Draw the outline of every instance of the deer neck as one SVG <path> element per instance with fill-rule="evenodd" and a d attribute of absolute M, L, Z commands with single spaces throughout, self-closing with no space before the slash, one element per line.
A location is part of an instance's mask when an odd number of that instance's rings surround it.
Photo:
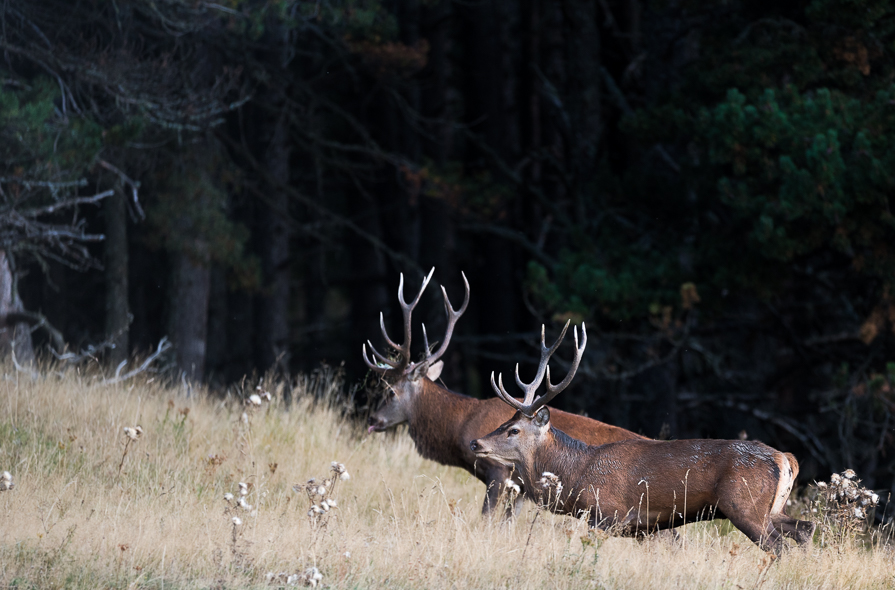
<path fill-rule="evenodd" d="M 423 377 L 419 385 L 420 390 L 415 397 L 415 402 L 408 421 L 409 433 L 419 453 L 424 457 L 443 464 L 467 467 L 463 457 L 466 449 L 459 446 L 460 430 L 477 403 L 477 399 L 455 393 L 440 386 Z"/>
<path fill-rule="evenodd" d="M 519 467 L 525 480 L 531 482 L 538 482 L 546 471 L 557 475 L 566 490 L 577 487 L 579 475 L 584 472 L 589 460 L 588 445 L 567 435 L 558 429 L 551 428 L 542 444 L 538 445 L 528 461 Z"/>

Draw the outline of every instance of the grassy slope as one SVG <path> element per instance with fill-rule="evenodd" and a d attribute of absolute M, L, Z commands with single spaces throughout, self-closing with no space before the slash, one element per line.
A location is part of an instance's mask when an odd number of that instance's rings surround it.
<path fill-rule="evenodd" d="M 300 572 L 313 565 L 323 574 L 322 585 L 334 588 L 400 587 L 625 588 L 895 588 L 895 559 L 890 549 L 792 551 L 774 564 L 738 532 L 728 533 L 712 523 L 682 528 L 682 543 L 653 539 L 641 542 L 591 533 L 579 521 L 537 512 L 531 504 L 515 524 L 488 523 L 479 515 L 484 486 L 464 472 L 420 459 L 406 434 L 368 436 L 325 403 L 314 403 L 340 387 L 329 375 L 300 383 L 293 393 L 299 401 L 289 412 L 275 403 L 250 413 L 248 425 L 240 419 L 245 407 L 235 399 L 222 401 L 199 395 L 185 400 L 178 391 L 151 382 L 102 387 L 93 376 L 50 376 L 37 380 L 9 372 L 0 387 L 0 469 L 13 472 L 16 489 L 0 493 L 0 587 L 75 588 L 267 587 L 266 572 Z M 335 495 L 340 504 L 314 526 L 306 514 L 311 502 L 291 488 L 313 476 L 327 476 L 331 459 L 345 463 L 352 479 L 339 483 Z M 254 484 L 248 498 L 254 511 L 227 512 L 223 493 L 236 493 L 239 480 Z M 125 440 L 121 428 L 141 424 L 145 435 L 130 445 L 119 474 Z M 233 528 L 232 514 L 241 516 L 243 525 Z"/>

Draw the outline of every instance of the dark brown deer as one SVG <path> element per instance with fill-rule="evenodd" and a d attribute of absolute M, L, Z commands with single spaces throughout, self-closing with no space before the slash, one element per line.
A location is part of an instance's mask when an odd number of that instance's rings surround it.
<path fill-rule="evenodd" d="M 588 517 L 591 526 L 632 534 L 672 528 L 697 520 L 726 518 L 761 548 L 779 553 L 785 544 L 783 535 L 794 538 L 800 546 L 811 541 L 816 524 L 788 517 L 783 510 L 799 468 L 794 457 L 755 441 L 698 440 L 659 441 L 640 439 L 593 446 L 574 438 L 551 423 L 551 412 L 545 405 L 571 383 L 587 341 L 583 324 L 581 347 L 575 330 L 576 354 L 565 380 L 555 385 L 551 383 L 546 348 L 535 381 L 525 385 L 517 376 L 517 383 L 525 394 L 521 403 L 506 392 L 500 375 L 496 383 L 492 374 L 492 387 L 502 400 L 516 410 L 515 415 L 489 435 L 469 443 L 476 456 L 515 469 L 526 484 L 526 490 L 535 490 L 536 500 L 555 512 Z M 546 372 L 547 386 L 544 395 L 534 396 Z"/>
<path fill-rule="evenodd" d="M 448 347 L 456 322 L 465 311 L 469 300 L 469 285 L 464 274 L 465 298 L 460 310 L 454 310 L 443 287 L 444 302 L 448 319 L 445 336 L 436 352 L 431 352 L 424 325 L 423 330 L 425 355 L 418 362 L 411 362 L 411 314 L 432 276 L 434 268 L 425 279 L 419 292 L 413 301 L 405 303 L 403 274 L 399 282 L 398 296 L 403 314 L 404 342 L 400 345 L 392 341 L 386 332 L 382 314 L 379 321 L 386 342 L 396 353 L 396 359 L 389 358 L 375 350 L 369 341 L 363 347 L 364 360 L 369 368 L 380 375 L 387 387 L 387 398 L 383 406 L 369 417 L 369 431 L 383 431 L 406 422 L 418 452 L 425 457 L 440 463 L 465 469 L 487 485 L 487 492 L 482 511 L 487 514 L 496 507 L 504 483 L 511 475 L 511 468 L 491 459 L 477 459 L 468 442 L 492 431 L 513 415 L 513 410 L 496 398 L 481 400 L 453 392 L 434 382 L 440 374 L 443 364 L 440 359 Z M 554 410 L 553 418 L 557 426 L 581 440 L 596 444 L 641 437 L 635 433 L 588 418 Z M 514 507 L 517 511 L 523 501 L 521 494 Z M 557 347 L 562 335 L 550 352 Z"/>

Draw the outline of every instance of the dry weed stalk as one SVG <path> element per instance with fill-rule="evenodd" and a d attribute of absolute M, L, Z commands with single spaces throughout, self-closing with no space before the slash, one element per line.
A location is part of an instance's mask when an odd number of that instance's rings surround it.
<path fill-rule="evenodd" d="M 123 433 L 125 437 L 125 444 L 122 456 L 117 471 L 117 476 L 120 477 L 122 467 L 129 450 L 131 443 L 136 442 L 143 434 L 143 430 L 141 426 L 138 425 L 134 427 L 123 427 Z"/>
<path fill-rule="evenodd" d="M 224 515 L 229 518 L 231 523 L 230 548 L 232 563 L 239 568 L 245 568 L 251 563 L 247 554 L 248 542 L 240 543 L 245 529 L 243 518 L 239 515 L 257 517 L 257 509 L 245 499 L 254 491 L 254 487 L 251 483 L 237 482 L 238 490 L 236 494 L 228 492 L 223 497 L 226 503 Z"/>

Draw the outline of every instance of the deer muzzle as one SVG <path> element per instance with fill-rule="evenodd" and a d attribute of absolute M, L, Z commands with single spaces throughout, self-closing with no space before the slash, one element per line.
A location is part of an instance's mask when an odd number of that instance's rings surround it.
<path fill-rule="evenodd" d="M 492 450 L 480 439 L 476 439 L 470 442 L 470 449 L 478 456 L 484 456 L 489 454 Z"/>

